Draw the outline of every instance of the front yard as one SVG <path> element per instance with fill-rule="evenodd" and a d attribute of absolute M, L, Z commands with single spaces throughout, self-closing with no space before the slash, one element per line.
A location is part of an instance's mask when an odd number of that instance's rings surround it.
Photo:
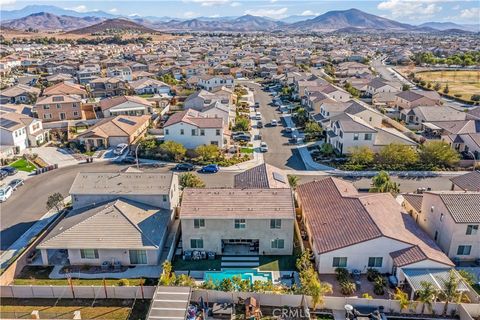
<path fill-rule="evenodd" d="M 15 168 L 20 171 L 31 172 L 35 171 L 36 167 L 29 161 L 23 158 L 19 159 L 8 165 Z"/>
<path fill-rule="evenodd" d="M 14 280 L 13 285 L 47 285 L 60 286 L 69 285 L 68 280 L 66 279 L 50 279 L 49 274 L 54 270 L 52 266 L 45 267 L 43 266 L 26 266 Z M 148 286 L 157 284 L 159 280 L 147 278 L 148 279 L 105 279 L 106 286 L 137 286 L 141 284 Z M 99 285 L 103 285 L 103 279 L 72 279 L 73 285 L 82 286 Z"/>

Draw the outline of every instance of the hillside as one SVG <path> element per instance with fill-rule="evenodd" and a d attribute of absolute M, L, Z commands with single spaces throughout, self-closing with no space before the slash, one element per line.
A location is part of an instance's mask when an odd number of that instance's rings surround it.
<path fill-rule="evenodd" d="M 76 29 L 69 32 L 71 34 L 84 34 L 107 33 L 127 32 L 138 33 L 156 33 L 157 31 L 151 28 L 146 27 L 142 25 L 126 19 L 116 18 L 118 19 L 111 19 L 103 21 L 97 24 L 92 25 L 87 27 Z"/>
<path fill-rule="evenodd" d="M 38 13 L 35 13 L 22 18 L 16 19 L 2 23 L 2 28 L 7 28 L 19 30 L 28 30 L 53 31 L 59 31 L 57 30 L 66 31 L 76 29 L 80 27 L 87 27 L 99 23 L 104 20 L 103 18 L 93 17 L 81 17 L 63 16 L 59 16 L 49 13 L 42 12 Z"/>
<path fill-rule="evenodd" d="M 172 21 L 155 24 L 159 29 L 166 30 L 177 30 L 200 31 L 234 31 L 238 32 L 259 31 L 269 31 L 278 29 L 287 25 L 280 21 L 276 21 L 261 17 L 249 15 L 245 15 L 243 16 L 231 19 L 213 19 L 209 20 L 201 19 L 192 19 L 184 21 L 172 20 Z"/>

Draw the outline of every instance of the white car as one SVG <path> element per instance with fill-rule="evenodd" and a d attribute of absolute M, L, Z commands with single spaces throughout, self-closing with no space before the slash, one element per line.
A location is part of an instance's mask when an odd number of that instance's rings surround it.
<path fill-rule="evenodd" d="M 268 147 L 267 143 L 262 141 L 260 145 L 260 151 L 263 152 L 268 152 Z"/>
<path fill-rule="evenodd" d="M 122 155 L 126 149 L 127 149 L 128 145 L 124 143 L 117 145 L 115 149 L 114 150 L 114 154 L 117 155 Z"/>
<path fill-rule="evenodd" d="M 12 187 L 10 186 L 5 186 L 1 188 L 0 189 L 0 202 L 4 202 L 12 195 L 13 191 Z"/>
<path fill-rule="evenodd" d="M 255 117 L 254 119 L 257 120 L 261 120 L 262 118 L 261 113 L 260 112 L 256 112 Z"/>
<path fill-rule="evenodd" d="M 277 120 L 273 119 L 272 119 L 270 123 L 271 126 L 277 126 L 278 124 Z"/>

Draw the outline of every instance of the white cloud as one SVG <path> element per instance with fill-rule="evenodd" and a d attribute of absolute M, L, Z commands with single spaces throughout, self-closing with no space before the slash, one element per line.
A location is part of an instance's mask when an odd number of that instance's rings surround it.
<path fill-rule="evenodd" d="M 188 11 L 183 14 L 185 16 L 183 17 L 190 18 L 197 16 L 197 13 L 192 11 Z"/>
<path fill-rule="evenodd" d="M 299 15 L 304 16 L 308 16 L 319 15 L 319 13 L 316 13 L 310 10 L 306 10 Z"/>
<path fill-rule="evenodd" d="M 460 17 L 464 19 L 476 19 L 477 22 L 480 18 L 480 7 L 475 7 L 477 8 L 471 8 L 462 10 L 460 14 Z"/>
<path fill-rule="evenodd" d="M 284 7 L 285 8 L 275 9 L 250 9 L 245 11 L 245 15 L 246 14 L 257 16 L 261 16 L 268 17 L 274 19 L 281 19 L 286 17 L 287 15 L 286 14 L 288 10 L 288 8 Z"/>
<path fill-rule="evenodd" d="M 137 17 L 141 16 L 137 13 L 133 13 L 128 15 L 130 17 L 134 17 L 139 16 Z"/>
<path fill-rule="evenodd" d="M 208 6 L 223 5 L 227 4 L 231 2 L 231 0 L 184 0 L 184 2 L 188 2 L 197 3 L 201 5 L 202 6 Z"/>
<path fill-rule="evenodd" d="M 395 18 L 404 17 L 410 17 L 408 18 L 417 17 L 430 17 L 442 10 L 442 7 L 437 4 L 439 2 L 445 2 L 445 0 L 387 0 L 378 4 L 377 7 L 380 10 L 389 11 L 391 17 Z"/>
<path fill-rule="evenodd" d="M 64 9 L 71 10 L 78 12 L 87 12 L 87 7 L 84 5 L 78 5 L 80 6 L 70 8 L 66 8 Z"/>
<path fill-rule="evenodd" d="M 118 9 L 117 8 L 113 8 L 108 11 L 112 13 L 117 13 L 118 11 Z"/>
<path fill-rule="evenodd" d="M 0 6 L 6 6 L 11 5 L 17 2 L 15 1 L 17 0 L 0 0 Z"/>
<path fill-rule="evenodd" d="M 208 17 L 212 18 L 218 18 L 221 16 L 219 14 L 215 14 Z"/>
<path fill-rule="evenodd" d="M 232 2 L 231 5 L 231 7 L 238 7 L 242 5 L 240 2 Z"/>

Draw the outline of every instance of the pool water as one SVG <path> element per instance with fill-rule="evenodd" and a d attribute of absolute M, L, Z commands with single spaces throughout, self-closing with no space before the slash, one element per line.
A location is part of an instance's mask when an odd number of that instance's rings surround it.
<path fill-rule="evenodd" d="M 271 272 L 262 272 L 255 269 L 230 269 L 232 270 L 216 271 L 209 271 L 205 272 L 204 277 L 204 281 L 211 280 L 217 284 L 224 280 L 226 278 L 240 277 L 243 280 L 249 280 L 252 285 L 256 280 L 265 281 L 272 281 L 273 277 Z"/>

